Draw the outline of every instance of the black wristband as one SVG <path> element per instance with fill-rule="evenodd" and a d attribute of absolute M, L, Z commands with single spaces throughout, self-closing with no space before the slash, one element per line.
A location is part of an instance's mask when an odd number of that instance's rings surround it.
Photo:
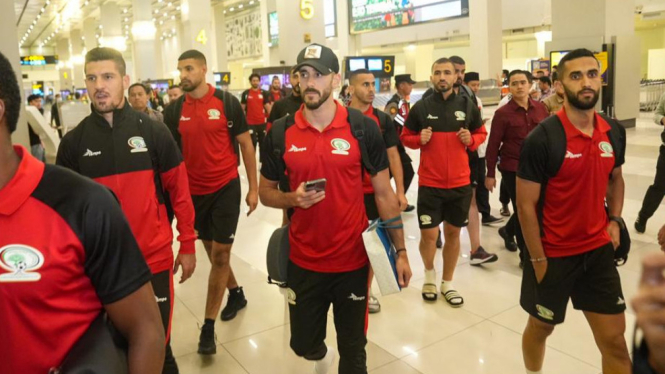
<path fill-rule="evenodd" d="M 395 254 L 399 255 L 399 253 L 403 251 L 406 252 L 406 249 L 404 248 L 400 248 L 402 249 L 397 249 L 395 253 Z"/>
<path fill-rule="evenodd" d="M 623 219 L 623 218 L 615 216 L 609 216 L 609 221 L 613 221 L 617 223 L 622 230 L 626 228 L 625 222 Z"/>

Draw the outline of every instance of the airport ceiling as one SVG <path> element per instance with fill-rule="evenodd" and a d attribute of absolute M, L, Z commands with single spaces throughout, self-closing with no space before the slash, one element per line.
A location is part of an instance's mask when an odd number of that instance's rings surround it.
<path fill-rule="evenodd" d="M 100 19 L 100 5 L 108 0 L 14 0 L 18 32 L 19 45 L 26 48 L 43 46 L 48 47 L 54 47 L 56 42 L 60 38 L 69 36 L 70 28 L 77 29 L 82 29 L 83 19 L 92 18 L 97 22 L 97 30 L 101 30 Z M 151 2 L 155 26 L 164 30 L 175 29 L 181 18 L 180 4 L 182 0 L 139 0 Z M 127 37 L 133 21 L 132 0 L 116 0 L 120 9 L 123 28 Z M 257 6 L 260 0 L 211 0 L 211 6 L 223 5 L 227 9 L 241 4 Z"/>

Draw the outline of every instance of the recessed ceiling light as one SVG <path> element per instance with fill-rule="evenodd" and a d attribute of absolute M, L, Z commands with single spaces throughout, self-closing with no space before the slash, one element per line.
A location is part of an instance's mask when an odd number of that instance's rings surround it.
<path fill-rule="evenodd" d="M 244 8 L 243 7 L 243 4 L 241 4 L 237 7 L 240 9 Z"/>
<path fill-rule="evenodd" d="M 172 2 L 170 2 L 166 5 L 169 7 L 172 7 L 173 3 L 172 5 Z"/>
<path fill-rule="evenodd" d="M 176 9 L 178 11 L 180 11 L 181 7 L 179 6 L 177 6 Z"/>
<path fill-rule="evenodd" d="M 232 7 L 228 10 L 231 12 L 232 12 L 236 9 L 233 7 Z"/>
<path fill-rule="evenodd" d="M 159 23 L 161 25 L 163 25 L 164 21 L 163 23 L 163 20 L 160 20 Z"/>
<path fill-rule="evenodd" d="M 176 19 L 176 16 L 174 15 L 172 15 L 171 19 L 174 20 Z"/>

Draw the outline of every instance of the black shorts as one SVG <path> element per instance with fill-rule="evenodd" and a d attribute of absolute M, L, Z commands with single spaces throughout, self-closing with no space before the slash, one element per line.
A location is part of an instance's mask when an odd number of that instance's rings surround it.
<path fill-rule="evenodd" d="M 195 228 L 198 233 L 198 238 L 205 241 L 214 241 L 223 244 L 232 244 L 234 240 L 240 212 L 241 192 L 240 182 L 239 178 L 235 178 L 215 192 L 207 195 L 193 195 L 192 199 L 195 210 Z"/>
<path fill-rule="evenodd" d="M 332 303 L 334 323 L 337 334 L 338 350 L 340 354 L 339 373 L 350 374 L 367 374 L 365 346 L 367 342 L 366 335 L 369 291 L 369 265 L 354 271 L 339 273 L 323 273 L 306 270 L 289 261 L 287 300 L 289 304 L 290 326 L 291 333 L 290 346 L 296 354 L 309 360 L 319 360 L 326 354 L 325 343 L 328 312 Z"/>
<path fill-rule="evenodd" d="M 419 187 L 418 193 L 417 210 L 419 218 L 419 225 L 420 229 L 426 229 L 438 227 L 439 224 L 444 221 L 456 227 L 463 227 L 467 226 L 473 189 L 470 184 L 466 186 L 450 189 L 444 189 L 422 186 Z"/>
<path fill-rule="evenodd" d="M 477 186 L 479 179 L 479 158 L 477 150 L 472 152 L 467 150 L 467 153 L 469 158 L 470 178 L 470 182 L 473 187 Z"/>
<path fill-rule="evenodd" d="M 376 194 L 372 193 L 370 194 L 365 194 L 364 197 L 364 201 L 366 213 L 368 220 L 372 221 L 376 219 L 380 218 L 377 205 L 376 206 L 375 195 Z"/>
<path fill-rule="evenodd" d="M 597 249 L 578 255 L 566 257 L 554 257 L 548 258 L 548 265 L 546 273 L 542 281 L 538 284 L 531 261 L 525 261 L 521 290 L 520 304 L 525 311 L 541 321 L 551 324 L 559 324 L 564 321 L 568 300 L 572 299 L 573 307 L 578 310 L 587 311 L 602 314 L 618 314 L 624 312 L 626 307 L 621 285 L 619 274 L 614 263 L 614 250 L 611 243 Z"/>

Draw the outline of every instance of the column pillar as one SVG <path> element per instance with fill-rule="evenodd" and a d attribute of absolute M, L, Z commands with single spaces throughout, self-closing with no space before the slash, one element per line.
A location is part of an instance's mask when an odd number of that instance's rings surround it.
<path fill-rule="evenodd" d="M 641 54 L 639 37 L 635 36 L 634 29 L 634 0 L 552 0 L 552 41 L 546 44 L 546 52 L 582 48 L 586 48 L 595 52 L 601 52 L 604 44 L 614 44 L 614 65 L 609 77 L 609 86 L 603 88 L 606 93 L 613 92 L 612 100 L 603 100 L 604 104 L 613 107 L 613 113 L 620 122 L 626 127 L 634 127 L 639 113 L 639 98 L 640 60 L 634 57 Z M 575 13 L 569 10 L 575 8 Z"/>
<path fill-rule="evenodd" d="M 84 73 L 84 60 L 83 49 L 82 32 L 78 29 L 70 29 L 70 57 L 69 61 L 72 63 L 72 77 L 73 85 L 77 88 L 85 88 Z"/>
<path fill-rule="evenodd" d="M 113 2 L 106 2 L 100 6 L 101 22 L 102 29 L 101 34 L 102 36 L 99 41 L 101 46 L 113 48 L 122 52 L 125 52 L 126 48 L 126 42 L 123 33 L 121 19 L 121 10 L 117 3 Z"/>
<path fill-rule="evenodd" d="M 415 81 L 430 81 L 432 63 L 439 56 L 433 56 L 434 46 L 432 43 L 427 45 L 410 45 L 404 48 L 406 64 L 405 63 L 406 73 L 410 74 Z"/>
<path fill-rule="evenodd" d="M 157 53 L 155 40 L 156 28 L 152 20 L 152 13 L 151 2 L 142 0 L 132 0 L 133 12 L 133 23 L 131 27 L 131 31 L 133 42 L 133 60 L 135 71 L 135 77 L 132 77 L 132 81 L 144 81 L 150 79 L 157 79 L 163 77 L 162 64 L 160 60 L 160 54 Z"/>
<path fill-rule="evenodd" d="M 226 16 L 224 13 L 224 6 L 221 4 L 213 8 L 214 12 L 215 22 L 215 31 L 216 39 L 215 50 L 217 57 L 218 64 L 217 65 L 220 71 L 227 71 L 228 65 L 227 47 L 226 36 L 226 22 L 225 20 Z"/>
<path fill-rule="evenodd" d="M 65 90 L 72 90 L 73 84 L 71 57 L 70 50 L 69 39 L 59 39 L 56 43 L 56 52 L 58 56 L 59 62 L 59 73 L 60 85 L 61 89 Z"/>
<path fill-rule="evenodd" d="M 470 42 L 470 55 L 467 62 L 467 71 L 477 71 L 482 79 L 487 79 L 496 77 L 502 70 L 502 0 L 473 0 L 469 2 Z M 467 59 L 465 55 L 461 57 Z"/>
<path fill-rule="evenodd" d="M 4 22 L 0 22 L 0 35 L 4 35 L 0 40 L 0 50 L 11 64 L 16 75 L 22 102 L 25 103 L 24 91 L 22 88 L 22 75 L 20 63 L 20 54 L 18 44 L 18 40 L 16 24 L 16 15 L 14 7 L 14 2 L 8 1 L 0 1 L 0 14 L 4 14 Z M 30 150 L 28 131 L 28 126 L 26 121 L 24 105 L 21 105 L 21 113 L 16 130 L 12 135 L 12 139 L 13 143 L 22 145 Z"/>
<path fill-rule="evenodd" d="M 194 49 L 198 50 L 204 54 L 208 62 L 208 72 L 206 75 L 207 82 L 214 84 L 213 69 L 213 52 L 215 49 L 213 42 L 212 15 L 210 0 L 183 0 L 181 3 L 181 8 L 183 31 L 181 39 L 181 46 L 183 52 L 190 49 Z"/>
<path fill-rule="evenodd" d="M 83 38 L 86 52 L 98 46 L 98 41 L 96 37 L 96 20 L 92 18 L 86 18 L 83 22 Z"/>

